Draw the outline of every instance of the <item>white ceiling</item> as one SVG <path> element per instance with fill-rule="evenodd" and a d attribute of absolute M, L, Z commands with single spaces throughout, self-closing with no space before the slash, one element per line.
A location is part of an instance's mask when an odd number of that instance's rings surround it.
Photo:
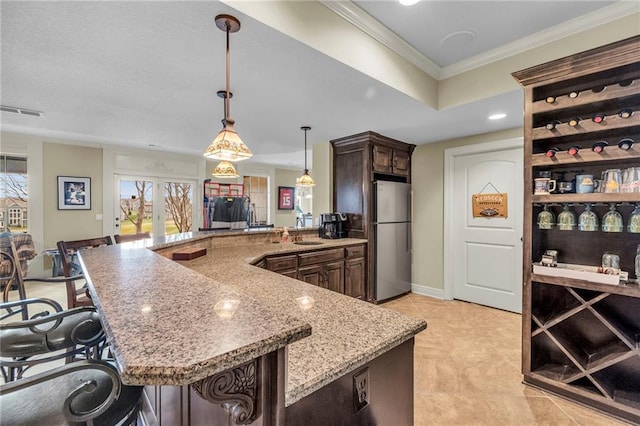
<path fill-rule="evenodd" d="M 518 90 L 439 112 L 412 98 L 321 53 L 217 1 L 141 2 L 31 2 L 1 1 L 1 104 L 45 112 L 44 117 L 36 118 L 1 112 L 2 129 L 87 142 L 96 142 L 200 155 L 221 127 L 222 101 L 215 93 L 224 88 L 225 34 L 216 28 L 212 17 L 225 12 L 240 18 L 242 29 L 231 36 L 231 115 L 236 121 L 236 129 L 255 155 L 253 160 L 301 169 L 304 160 L 302 124 L 312 126 L 307 138 L 310 144 L 369 130 L 417 144 L 520 126 L 522 122 L 522 93 Z M 393 1 L 340 2 L 350 8 L 364 10 L 402 38 L 443 71 L 503 45 L 600 8 L 613 2 L 582 2 L 424 1 L 407 9 Z M 487 121 L 488 114 L 505 111 L 507 118 L 499 121 Z M 441 44 L 443 37 L 458 32 L 473 32 L 472 42 L 467 33 L 451 36 Z"/>

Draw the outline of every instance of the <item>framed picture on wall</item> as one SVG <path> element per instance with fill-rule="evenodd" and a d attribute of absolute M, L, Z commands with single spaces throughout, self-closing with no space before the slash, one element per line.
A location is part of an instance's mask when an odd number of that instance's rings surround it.
<path fill-rule="evenodd" d="M 294 195 L 295 187 L 288 187 L 278 186 L 278 210 L 294 210 L 294 205 L 295 199 Z"/>
<path fill-rule="evenodd" d="M 91 179 L 88 177 L 80 177 L 58 176 L 57 179 L 58 210 L 91 210 Z"/>

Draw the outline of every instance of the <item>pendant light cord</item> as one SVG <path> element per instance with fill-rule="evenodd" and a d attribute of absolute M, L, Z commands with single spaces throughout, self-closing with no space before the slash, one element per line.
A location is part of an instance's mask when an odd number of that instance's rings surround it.
<path fill-rule="evenodd" d="M 305 163 L 305 172 L 308 170 L 307 165 L 307 129 L 304 129 L 304 138 L 305 142 L 304 145 Z"/>
<path fill-rule="evenodd" d="M 226 23 L 226 85 L 225 108 L 225 121 L 228 121 L 230 114 L 229 102 L 230 92 L 230 25 L 228 21 Z"/>

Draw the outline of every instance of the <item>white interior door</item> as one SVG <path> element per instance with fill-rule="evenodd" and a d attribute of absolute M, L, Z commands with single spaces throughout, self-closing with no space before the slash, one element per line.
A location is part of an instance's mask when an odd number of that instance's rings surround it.
<path fill-rule="evenodd" d="M 522 256 L 523 190 L 523 152 L 521 139 L 485 144 L 481 146 L 457 148 L 447 156 L 449 166 L 446 171 L 446 198 L 445 205 L 449 210 L 445 215 L 447 234 L 445 242 L 445 286 L 452 286 L 453 298 L 520 313 L 522 309 Z M 506 218 L 474 218 L 472 212 L 472 196 L 481 192 L 486 193 L 507 193 L 508 211 Z"/>

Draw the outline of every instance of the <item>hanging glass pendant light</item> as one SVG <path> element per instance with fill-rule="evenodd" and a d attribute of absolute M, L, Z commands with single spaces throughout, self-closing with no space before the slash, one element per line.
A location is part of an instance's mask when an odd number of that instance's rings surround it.
<path fill-rule="evenodd" d="M 305 166 L 304 171 L 302 177 L 298 178 L 296 182 L 298 186 L 311 187 L 315 185 L 314 181 L 310 175 L 307 166 L 307 131 L 312 128 L 308 126 L 304 126 L 300 129 L 304 131 L 304 144 Z"/>
<path fill-rule="evenodd" d="M 235 178 L 240 177 L 236 170 L 232 162 L 225 160 L 221 160 L 218 164 L 213 171 L 212 174 L 213 177 L 226 179 L 227 178 Z M 217 94 L 220 97 L 224 99 L 224 110 L 225 118 L 227 115 L 227 105 L 226 100 L 233 97 L 233 94 L 231 92 L 223 91 L 218 91 Z M 221 122 L 225 123 L 224 118 Z"/>
<path fill-rule="evenodd" d="M 240 176 L 231 162 L 222 160 L 224 161 L 220 161 L 213 171 L 212 176 L 218 178 L 236 178 Z"/>
<path fill-rule="evenodd" d="M 240 28 L 240 21 L 231 15 L 222 14 L 215 17 L 216 26 L 221 30 L 226 31 L 226 84 L 225 109 L 225 117 L 223 121 L 223 128 L 205 151 L 204 156 L 208 158 L 224 161 L 239 161 L 251 158 L 252 154 L 248 147 L 244 144 L 234 128 L 235 121 L 229 117 L 230 71 L 230 63 L 229 34 L 237 32 Z"/>

